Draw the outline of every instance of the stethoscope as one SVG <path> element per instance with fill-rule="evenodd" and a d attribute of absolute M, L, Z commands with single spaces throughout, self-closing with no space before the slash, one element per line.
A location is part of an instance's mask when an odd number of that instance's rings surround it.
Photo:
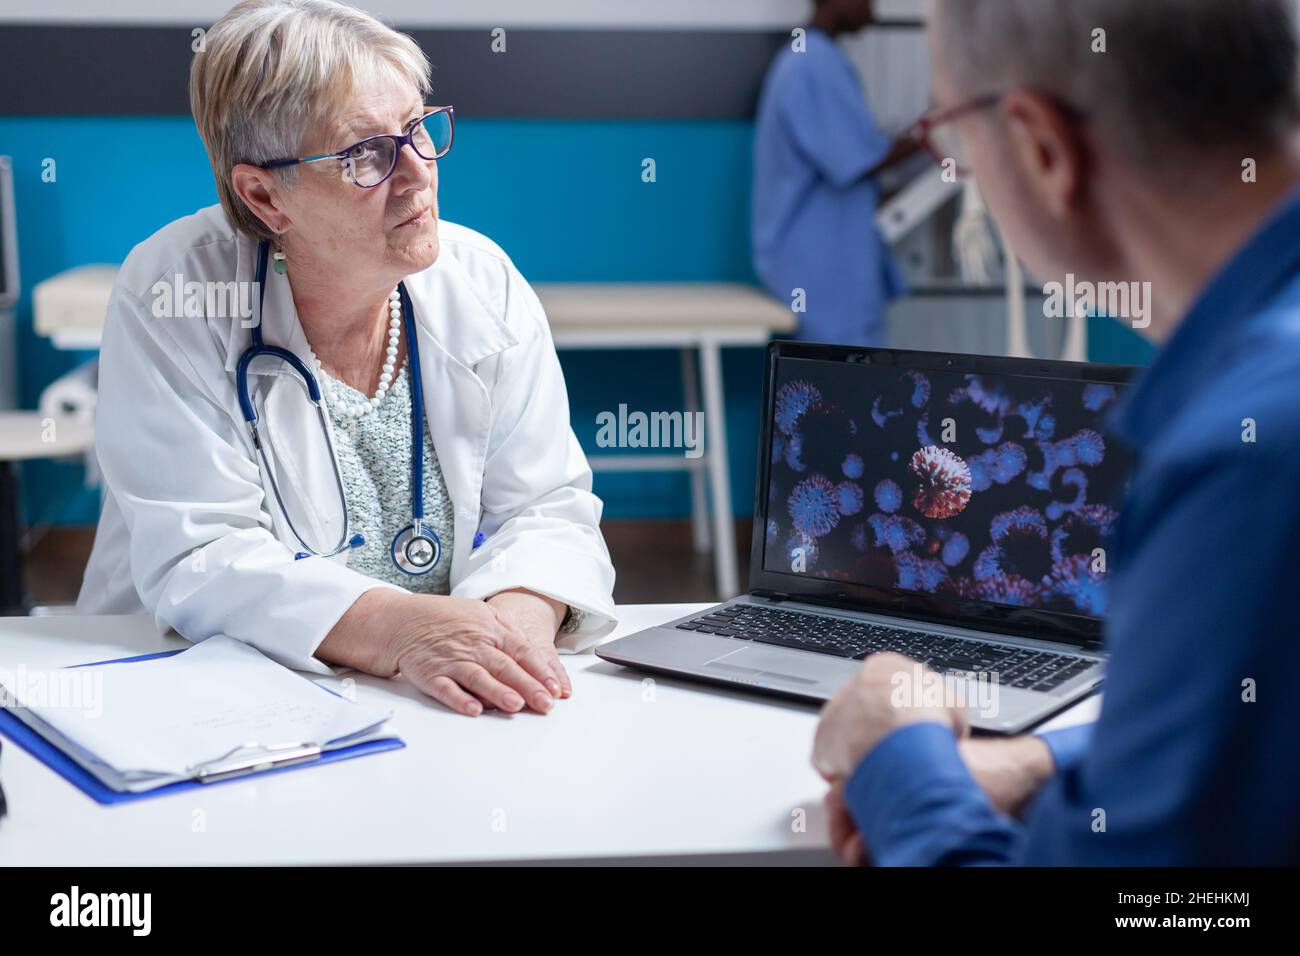
<path fill-rule="evenodd" d="M 236 371 L 236 389 L 243 416 L 279 507 L 292 533 L 305 550 L 295 554 L 296 560 L 312 556 L 329 557 L 363 546 L 366 540 L 361 533 L 349 534 L 346 493 L 320 389 L 315 377 L 302 360 L 285 348 L 263 344 L 261 321 L 270 244 L 265 240 L 259 243 L 255 280 L 259 289 L 257 320 L 251 331 L 252 344 L 241 354 Z M 326 437 L 343 516 L 343 529 L 340 539 L 331 550 L 319 551 L 312 547 L 298 530 L 289 514 L 259 435 L 257 416 L 247 385 L 248 369 L 252 361 L 261 356 L 273 356 L 289 364 L 302 379 Z M 404 317 L 410 373 L 412 446 L 411 477 L 411 522 L 396 534 L 390 546 L 391 558 L 398 569 L 408 575 L 417 576 L 429 573 L 438 564 L 442 548 L 437 534 L 423 523 L 424 410 L 418 347 L 413 307 L 404 282 L 398 286 Z"/>

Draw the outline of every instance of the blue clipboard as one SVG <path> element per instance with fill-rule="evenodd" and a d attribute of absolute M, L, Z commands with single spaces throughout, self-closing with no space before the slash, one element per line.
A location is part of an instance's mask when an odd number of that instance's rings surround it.
<path fill-rule="evenodd" d="M 54 771 L 101 805 L 116 805 L 201 788 L 205 789 L 247 779 L 291 771 L 406 747 L 404 741 L 395 737 L 363 742 L 351 746 L 323 752 L 310 761 L 288 764 L 204 783 L 197 780 L 179 781 L 144 792 L 124 792 L 111 789 L 55 746 L 47 741 L 5 708 L 0 708 L 0 734 Z M 167 657 L 182 653 L 183 649 L 73 666 L 83 667 L 135 662 Z"/>

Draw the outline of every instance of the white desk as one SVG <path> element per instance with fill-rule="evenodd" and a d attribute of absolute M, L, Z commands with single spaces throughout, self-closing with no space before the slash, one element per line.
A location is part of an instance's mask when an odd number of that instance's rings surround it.
<path fill-rule="evenodd" d="M 9 816 L 0 820 L 0 865 L 289 864 L 598 860 L 830 862 L 821 803 L 825 785 L 808 765 L 816 708 L 660 678 L 648 685 L 645 676 L 586 655 L 564 657 L 576 692 L 547 715 L 460 717 L 400 683 L 356 675 L 356 699 L 391 707 L 406 749 L 104 808 L 6 740 L 0 774 L 9 802 Z M 0 668 L 67 665 L 187 646 L 175 635 L 159 639 L 145 617 L 0 618 Z M 707 605 L 645 605 L 620 608 L 621 635 Z M 1095 697 L 1053 721 L 1061 725 L 1094 718 Z M 792 825 L 801 809 L 807 816 L 803 833 Z"/>

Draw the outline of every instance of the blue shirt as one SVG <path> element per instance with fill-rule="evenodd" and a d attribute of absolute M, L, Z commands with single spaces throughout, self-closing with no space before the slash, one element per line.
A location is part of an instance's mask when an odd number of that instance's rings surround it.
<path fill-rule="evenodd" d="M 859 345 L 884 344 L 884 303 L 904 290 L 901 275 L 875 224 L 879 188 L 864 175 L 887 158 L 892 141 L 878 129 L 866 102 L 855 68 L 837 44 L 822 31 L 809 27 L 803 53 L 786 46 L 770 67 L 761 92 L 755 133 L 752 208 L 754 270 L 768 291 L 785 304 L 796 306 L 794 289 L 804 290 L 797 338 L 804 341 Z"/>
<path fill-rule="evenodd" d="M 1298 193 L 1239 251 L 1206 288 L 1167 345 L 1115 413 L 1113 424 L 1136 454 L 1134 478 L 1115 532 L 1106 635 L 1111 657 L 1101 715 L 1089 746 L 1084 731 L 1051 740 L 1059 771 L 1038 795 L 1022 824 L 997 814 L 964 767 L 950 731 L 935 723 L 910 725 L 888 735 L 861 762 L 847 784 L 847 803 L 875 861 L 881 864 L 1295 865 L 1300 862 L 1300 718 L 1293 689 L 1300 673 L 1296 578 L 1300 565 L 1300 198 Z"/>

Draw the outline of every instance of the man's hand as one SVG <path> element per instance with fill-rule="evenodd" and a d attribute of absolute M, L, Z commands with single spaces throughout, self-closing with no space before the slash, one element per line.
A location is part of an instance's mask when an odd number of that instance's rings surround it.
<path fill-rule="evenodd" d="M 832 848 L 848 866 L 863 866 L 867 864 L 868 858 L 864 842 L 848 809 L 844 799 L 844 781 L 840 780 L 834 782 L 824 798 L 824 804 L 827 812 L 829 837 Z"/>
<path fill-rule="evenodd" d="M 1031 734 L 1007 738 L 970 738 L 959 741 L 958 749 L 969 771 L 998 811 L 1009 816 L 1017 816 L 1029 800 L 1056 771 L 1050 748 L 1038 737 Z"/>
<path fill-rule="evenodd" d="M 499 592 L 487 598 L 487 602 L 504 617 L 518 627 L 543 656 L 551 673 L 544 682 L 554 697 L 567 698 L 572 695 L 572 684 L 555 648 L 555 640 L 568 608 L 566 604 L 528 590 L 520 588 Z"/>
<path fill-rule="evenodd" d="M 814 744 L 813 765 L 830 783 L 846 780 L 866 754 L 883 738 L 898 727 L 921 722 L 936 722 L 950 728 L 959 737 L 967 732 L 966 716 L 956 707 L 936 706 L 929 703 L 926 688 L 941 677 L 919 663 L 895 653 L 878 653 L 868 657 L 858 672 L 823 709 Z"/>

